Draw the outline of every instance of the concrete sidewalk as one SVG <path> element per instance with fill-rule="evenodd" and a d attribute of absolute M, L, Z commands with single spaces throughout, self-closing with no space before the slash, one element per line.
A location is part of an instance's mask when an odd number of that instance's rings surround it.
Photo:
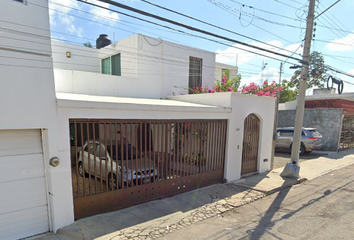
<path fill-rule="evenodd" d="M 170 232 L 178 230 L 195 223 L 211 217 L 217 216 L 221 213 L 228 211 L 305 180 L 310 180 L 334 170 L 339 169 L 354 163 L 354 149 L 350 149 L 311 160 L 305 161 L 300 164 L 300 179 L 283 179 L 280 175 L 282 168 L 276 169 L 270 172 L 251 176 L 237 181 L 224 184 L 218 184 L 189 192 L 143 204 L 114 212 L 98 215 L 79 220 L 69 226 L 58 230 L 57 234 L 47 234 L 30 238 L 30 240 L 49 240 L 98 239 L 148 239 L 161 238 Z"/>

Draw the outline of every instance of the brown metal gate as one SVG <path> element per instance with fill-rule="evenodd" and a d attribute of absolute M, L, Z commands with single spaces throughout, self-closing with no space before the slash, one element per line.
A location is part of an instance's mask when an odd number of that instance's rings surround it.
<path fill-rule="evenodd" d="M 340 149 L 344 149 L 353 148 L 354 146 L 354 117 L 350 116 L 347 116 L 343 118 L 342 125 L 340 143 Z"/>
<path fill-rule="evenodd" d="M 259 118 L 254 114 L 250 114 L 245 118 L 244 123 L 243 149 L 242 154 L 242 162 L 241 175 L 257 172 L 258 152 L 259 144 L 260 122 Z"/>
<path fill-rule="evenodd" d="M 225 157 L 226 131 L 227 127 L 226 120 L 102 120 L 70 119 L 70 134 L 73 154 L 72 174 L 75 220 L 96 214 L 114 210 L 188 191 L 213 184 L 222 182 Z"/>

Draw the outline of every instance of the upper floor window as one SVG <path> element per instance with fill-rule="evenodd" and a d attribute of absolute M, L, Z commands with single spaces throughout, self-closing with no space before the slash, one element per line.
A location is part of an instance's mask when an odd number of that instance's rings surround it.
<path fill-rule="evenodd" d="M 196 87 L 197 85 L 202 86 L 202 71 L 203 61 L 201 58 L 191 57 L 190 56 L 189 65 L 189 88 L 192 89 Z M 189 93 L 192 93 L 192 91 L 189 91 Z"/>
<path fill-rule="evenodd" d="M 119 54 L 117 54 L 101 60 L 101 73 L 103 74 L 107 74 L 112 75 L 121 76 L 121 55 Z"/>
<path fill-rule="evenodd" d="M 221 69 L 221 77 L 222 79 L 225 73 L 226 75 L 226 68 L 222 68 L 224 69 Z"/>

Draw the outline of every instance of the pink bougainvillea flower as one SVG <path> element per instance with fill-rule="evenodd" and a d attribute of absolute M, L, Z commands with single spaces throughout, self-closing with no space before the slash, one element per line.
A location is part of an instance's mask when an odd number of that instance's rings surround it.
<path fill-rule="evenodd" d="M 267 85 L 268 83 L 267 79 L 266 81 L 263 82 L 263 85 Z"/>
<path fill-rule="evenodd" d="M 234 90 L 230 87 L 229 86 L 228 91 L 232 92 Z"/>
<path fill-rule="evenodd" d="M 210 91 L 211 93 L 215 93 L 216 92 L 215 89 L 211 89 Z"/>
<path fill-rule="evenodd" d="M 266 94 L 265 92 L 263 96 L 270 96 L 272 94 L 270 92 L 266 92 Z"/>
<path fill-rule="evenodd" d="M 227 77 L 228 76 L 224 75 L 221 81 L 222 83 L 226 83 L 227 79 Z"/>

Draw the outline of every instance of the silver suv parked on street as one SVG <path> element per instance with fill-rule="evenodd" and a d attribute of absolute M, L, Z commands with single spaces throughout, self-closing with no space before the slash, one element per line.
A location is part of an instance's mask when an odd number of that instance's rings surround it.
<path fill-rule="evenodd" d="M 319 149 L 323 146 L 322 139 L 322 135 L 315 129 L 317 128 L 303 128 L 302 131 L 301 141 L 300 148 L 300 155 L 303 155 L 317 149 Z M 281 128 L 277 128 L 277 138 L 275 142 L 275 146 L 276 150 L 286 150 L 291 151 L 293 140 L 294 127 L 285 127 Z"/>

